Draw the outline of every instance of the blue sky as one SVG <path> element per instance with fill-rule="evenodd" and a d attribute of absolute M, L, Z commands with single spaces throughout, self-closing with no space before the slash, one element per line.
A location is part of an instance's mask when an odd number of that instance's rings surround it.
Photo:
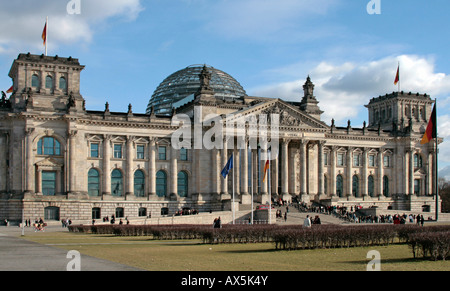
<path fill-rule="evenodd" d="M 450 139 L 450 55 L 449 22 L 446 17 L 450 8 L 450 0 L 380 0 L 381 14 L 369 15 L 366 8 L 370 0 L 118 0 L 78 0 L 81 14 L 68 14 L 67 7 L 69 0 L 19 0 L 0 2 L 0 86 L 6 91 L 12 84 L 7 75 L 13 60 L 20 53 L 42 54 L 44 50 L 40 37 L 47 15 L 49 19 L 49 55 L 70 56 L 77 57 L 86 68 L 82 75 L 81 92 L 90 110 L 103 110 L 107 100 L 112 111 L 127 111 L 128 104 L 132 103 L 134 112 L 145 112 L 148 101 L 159 83 L 170 74 L 192 64 L 209 64 L 234 76 L 243 86 L 249 95 L 276 97 L 292 101 L 301 99 L 302 86 L 308 74 L 316 85 L 315 93 L 325 114 L 322 119 L 329 124 L 334 117 L 338 124 L 345 125 L 350 118 L 354 126 L 361 126 L 367 115 L 364 105 L 373 97 L 397 90 L 393 83 L 398 61 L 401 63 L 402 90 L 429 94 L 438 99 L 439 135 Z M 441 147 L 441 168 L 447 167 L 450 178 L 450 147 L 446 141 Z"/>

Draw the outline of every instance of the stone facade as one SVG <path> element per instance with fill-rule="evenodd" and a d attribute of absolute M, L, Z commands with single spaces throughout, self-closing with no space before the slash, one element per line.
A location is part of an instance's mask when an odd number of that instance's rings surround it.
<path fill-rule="evenodd" d="M 321 111 L 314 93 L 314 85 L 309 77 L 303 87 L 305 93 L 299 102 L 286 102 L 280 99 L 245 96 L 230 100 L 216 98 L 207 81 L 207 67 L 202 73 L 202 84 L 192 101 L 174 110 L 173 116 L 134 113 L 130 104 L 127 112 L 110 112 L 108 103 L 103 111 L 86 110 L 85 101 L 80 92 L 80 74 L 84 68 L 77 59 L 21 54 L 14 61 L 9 74 L 13 81 L 14 94 L 0 105 L 0 219 L 21 220 L 22 212 L 25 218 L 88 220 L 112 215 L 129 218 L 171 215 L 184 208 L 196 209 L 204 212 L 230 210 L 233 194 L 237 205 L 251 205 L 252 196 L 255 202 L 266 203 L 271 192 L 272 198 L 290 201 L 294 198 L 307 203 L 317 202 L 327 205 L 345 205 L 416 211 L 435 211 L 434 180 L 435 176 L 434 141 L 425 145 L 420 144 L 434 102 L 428 95 L 396 92 L 372 99 L 368 105 L 369 123 L 362 128 L 340 127 L 321 121 Z M 195 147 L 175 148 L 171 137 L 182 125 L 178 122 L 173 122 L 175 114 L 181 114 L 189 119 L 202 121 L 199 131 L 202 137 L 207 136 L 213 125 L 204 121 L 209 114 L 226 118 L 226 123 L 232 122 L 243 132 L 242 136 L 214 136 L 222 146 L 211 149 Z M 278 155 L 270 156 L 270 172 L 267 179 L 263 179 L 267 151 L 254 146 L 259 134 L 248 125 L 248 116 L 279 115 Z M 235 165 L 232 172 L 224 179 L 220 172 L 233 153 Z M 268 127 L 270 131 L 274 124 L 269 118 Z"/>

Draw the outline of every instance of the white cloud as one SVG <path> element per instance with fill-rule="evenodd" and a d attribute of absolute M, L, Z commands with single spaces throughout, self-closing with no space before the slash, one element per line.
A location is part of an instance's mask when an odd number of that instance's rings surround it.
<path fill-rule="evenodd" d="M 52 42 L 54 47 L 60 44 L 87 43 L 91 41 L 94 35 L 95 27 L 103 23 L 108 19 L 112 17 L 118 17 L 126 21 L 130 21 L 135 19 L 143 9 L 139 0 L 80 0 L 80 14 L 69 14 L 67 10 L 67 6 L 70 1 L 40 0 L 41 1 L 29 0 L 22 0 L 20 1 L 2 1 L 0 5 L 0 44 L 0 53 L 6 53 L 10 52 L 15 54 L 18 51 L 42 50 L 42 45 L 41 34 L 44 27 L 46 15 L 49 17 L 49 41 Z"/>

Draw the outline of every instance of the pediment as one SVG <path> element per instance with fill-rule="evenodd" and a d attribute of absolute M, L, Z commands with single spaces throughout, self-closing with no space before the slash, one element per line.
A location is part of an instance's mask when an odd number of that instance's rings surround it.
<path fill-rule="evenodd" d="M 61 168 L 63 165 L 63 163 L 53 158 L 47 158 L 45 159 L 40 161 L 36 163 L 36 166 L 39 168 L 43 168 L 52 169 Z"/>
<path fill-rule="evenodd" d="M 254 116 L 258 121 L 260 115 L 263 114 L 267 115 L 267 122 L 269 127 L 271 123 L 271 114 L 278 114 L 279 118 L 279 127 L 290 127 L 302 129 L 312 128 L 317 129 L 329 129 L 326 124 L 302 111 L 296 107 L 279 99 L 275 99 L 270 101 L 261 103 L 258 104 L 238 112 L 235 112 L 231 118 L 227 116 L 227 119 L 237 123 L 246 121 L 250 119 L 249 116 Z"/>

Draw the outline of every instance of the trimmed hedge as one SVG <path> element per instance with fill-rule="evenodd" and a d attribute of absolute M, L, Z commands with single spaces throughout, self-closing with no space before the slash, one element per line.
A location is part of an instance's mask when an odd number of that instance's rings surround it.
<path fill-rule="evenodd" d="M 421 254 L 424 258 L 429 257 L 435 261 L 440 259 L 445 261 L 450 255 L 450 231 L 446 231 L 432 232 L 425 231 L 421 232 L 412 233 L 408 235 L 408 243 L 412 250 L 414 258 L 418 257 Z"/>

